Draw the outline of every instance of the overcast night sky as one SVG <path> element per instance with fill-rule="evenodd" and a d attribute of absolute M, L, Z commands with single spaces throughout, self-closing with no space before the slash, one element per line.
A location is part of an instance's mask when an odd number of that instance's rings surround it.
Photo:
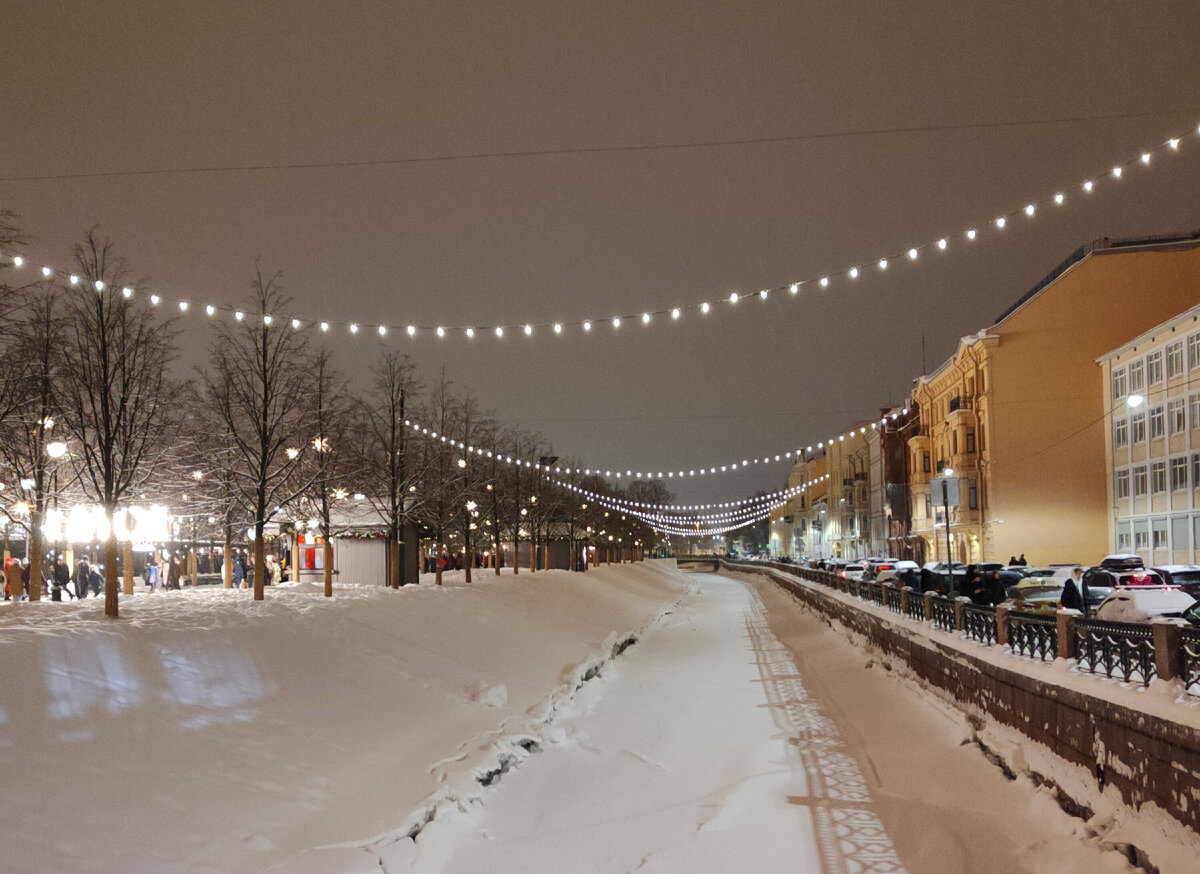
<path fill-rule="evenodd" d="M 67 266 L 71 243 L 96 224 L 154 289 L 199 303 L 236 303 L 246 292 L 256 261 L 282 274 L 298 315 L 309 319 L 448 326 L 603 321 L 586 337 L 577 327 L 525 337 L 337 339 L 334 350 L 344 371 L 365 370 L 381 342 L 409 351 L 428 378 L 441 370 L 504 420 L 542 432 L 562 456 L 576 455 L 595 468 L 675 470 L 732 461 L 816 442 L 904 397 L 916 375 L 941 363 L 959 337 L 982 328 L 1079 245 L 1096 238 L 1185 232 L 1200 228 L 1200 75 L 1200 7 L 1190 2 L 926 3 L 807 2 L 621 3 L 293 2 L 0 2 L 0 205 L 19 213 L 33 262 Z M 609 328 L 610 317 L 718 300 L 857 266 L 862 278 L 715 307 L 713 313 Z M 725 500 L 784 484 L 786 466 L 778 466 L 671 487 L 682 500 Z M 1184 131 L 1180 149 L 1082 196 L 1079 183 Z M 975 225 L 981 238 L 877 271 L 874 261 Z M 1068 202 L 996 232 L 988 221 L 1062 189 Z M 196 314 L 184 342 L 197 358 L 208 340 Z"/>

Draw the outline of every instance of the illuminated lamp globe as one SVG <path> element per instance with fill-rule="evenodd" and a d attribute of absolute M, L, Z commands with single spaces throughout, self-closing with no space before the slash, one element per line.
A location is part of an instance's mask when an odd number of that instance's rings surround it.
<path fill-rule="evenodd" d="M 59 441 L 54 441 L 47 444 L 45 448 L 47 455 L 53 459 L 58 459 L 67 454 L 68 448 L 65 442 Z"/>

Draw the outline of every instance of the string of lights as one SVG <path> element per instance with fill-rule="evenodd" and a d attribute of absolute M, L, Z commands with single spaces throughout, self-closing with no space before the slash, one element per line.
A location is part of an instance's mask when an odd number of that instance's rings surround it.
<path fill-rule="evenodd" d="M 649 308 L 641 313 L 579 319 L 484 325 L 479 324 L 403 325 L 391 323 L 364 324 L 333 319 L 290 318 L 291 327 L 297 330 L 344 331 L 353 336 L 405 336 L 414 340 L 422 336 L 472 338 L 490 336 L 500 341 L 510 335 L 529 337 L 547 331 L 557 336 L 571 329 L 588 335 L 607 325 L 614 333 L 631 323 L 647 327 L 663 321 L 678 322 L 686 312 L 708 316 L 717 306 L 733 309 L 746 299 L 756 297 L 764 301 L 774 296 L 796 297 L 803 287 L 815 285 L 826 290 L 834 281 L 854 281 L 867 272 L 886 273 L 894 264 L 916 261 L 928 253 L 945 253 L 955 244 L 968 244 L 978 240 L 985 232 L 1002 233 L 1013 220 L 1031 220 L 1044 208 L 1063 208 L 1068 202 L 1067 190 L 1075 190 L 1083 197 L 1093 194 L 1102 182 L 1118 183 L 1134 170 L 1152 167 L 1156 155 L 1177 153 L 1186 139 L 1200 136 L 1200 124 L 1100 173 L 1092 174 L 1076 186 L 1065 186 L 1048 195 L 1002 213 L 990 219 L 946 235 L 916 243 L 905 250 L 859 260 L 853 264 L 821 274 L 797 279 L 782 285 L 745 293 L 734 291 L 725 296 L 697 302 Z M 242 310 L 214 303 L 193 305 L 189 300 L 156 291 L 149 293 L 126 285 L 119 290 L 128 299 L 145 297 L 152 306 L 163 305 L 184 314 L 203 312 L 207 317 L 226 316 L 241 322 L 251 317 Z M 57 277 L 77 287 L 83 280 L 76 274 L 47 265 L 40 268 L 43 278 Z M 30 261 L 22 252 L 0 249 L 0 254 L 18 269 Z M 260 318 L 269 326 L 276 317 L 270 313 Z M 105 291 L 103 281 L 96 281 L 97 291 Z"/>

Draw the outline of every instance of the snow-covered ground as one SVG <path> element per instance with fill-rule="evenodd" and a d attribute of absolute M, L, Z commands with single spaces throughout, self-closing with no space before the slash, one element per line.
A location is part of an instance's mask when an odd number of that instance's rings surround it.
<path fill-rule="evenodd" d="M 378 868 L 371 852 L 359 849 L 313 851 L 320 846 L 367 844 L 409 831 L 441 799 L 481 791 L 474 774 L 493 767 L 514 736 L 526 735 L 548 718 L 593 663 L 610 656 L 614 643 L 642 629 L 683 595 L 689 580 L 669 566 L 644 563 L 569 573 L 478 574 L 472 586 L 340 589 L 331 601 L 316 593 L 280 587 L 256 604 L 243 592 L 209 589 L 123 599 L 121 620 L 105 620 L 100 599 L 74 603 L 7 604 L 0 612 L 0 871 L 334 871 Z"/>
<path fill-rule="evenodd" d="M 12 605 L 0 611 L 0 870 L 6 871 L 571 872 L 942 872 L 1101 872 L 1129 870 L 1118 853 L 1102 850 L 1100 829 L 1069 817 L 1025 778 L 1010 782 L 971 745 L 960 714 L 920 695 L 769 582 L 680 572 L 664 561 L 570 573 L 479 575 L 475 584 L 388 590 L 341 587 L 332 601 L 299 589 L 269 590 L 265 603 L 222 590 L 139 596 L 123 601 L 121 621 L 104 620 L 101 603 Z"/>

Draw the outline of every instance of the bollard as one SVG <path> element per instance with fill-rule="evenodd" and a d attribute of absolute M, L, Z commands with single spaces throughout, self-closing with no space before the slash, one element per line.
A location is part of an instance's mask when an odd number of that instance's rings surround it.
<path fill-rule="evenodd" d="M 1056 614 L 1057 650 L 1056 657 L 1063 659 L 1073 659 L 1077 657 L 1075 635 L 1075 624 L 1078 618 L 1082 615 L 1079 611 L 1071 609 L 1059 609 Z"/>
<path fill-rule="evenodd" d="M 1009 606 L 1000 605 L 996 605 L 996 629 L 997 637 L 996 642 L 998 646 L 1007 646 L 1009 642 L 1008 615 L 1010 611 Z"/>
<path fill-rule="evenodd" d="M 1183 677 L 1182 652 L 1182 629 L 1186 624 L 1182 619 L 1156 618 L 1151 623 L 1153 639 L 1156 676 L 1161 679 L 1167 680 Z"/>

